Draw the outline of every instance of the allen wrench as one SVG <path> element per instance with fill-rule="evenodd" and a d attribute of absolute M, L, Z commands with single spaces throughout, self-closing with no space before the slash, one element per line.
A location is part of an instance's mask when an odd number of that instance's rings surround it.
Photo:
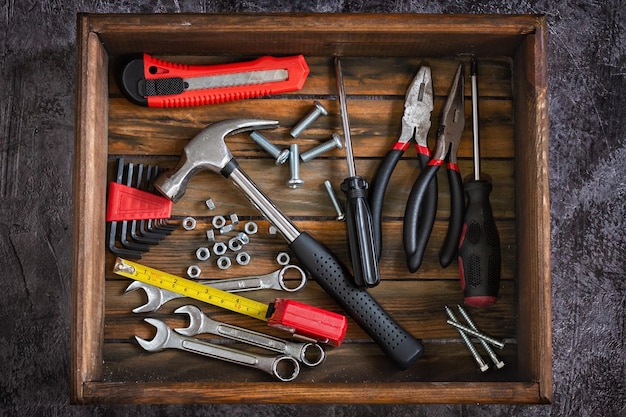
<path fill-rule="evenodd" d="M 117 237 L 117 221 L 113 221 L 108 223 L 108 247 L 111 252 L 118 255 L 124 256 L 135 259 L 139 259 L 143 256 L 141 251 L 124 248 L 116 246 Z M 116 182 L 121 184 L 123 179 L 124 166 L 124 162 L 123 158 L 118 158 L 117 167 L 117 171 L 115 179 Z"/>

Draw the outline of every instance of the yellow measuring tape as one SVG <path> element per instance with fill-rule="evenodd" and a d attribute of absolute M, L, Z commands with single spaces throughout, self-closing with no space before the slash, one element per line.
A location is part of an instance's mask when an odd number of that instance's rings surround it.
<path fill-rule="evenodd" d="M 118 275 L 143 282 L 169 291 L 235 312 L 249 316 L 264 321 L 268 321 L 267 315 L 269 306 L 266 304 L 201 284 L 197 282 L 190 280 L 117 257 L 113 272 Z"/>

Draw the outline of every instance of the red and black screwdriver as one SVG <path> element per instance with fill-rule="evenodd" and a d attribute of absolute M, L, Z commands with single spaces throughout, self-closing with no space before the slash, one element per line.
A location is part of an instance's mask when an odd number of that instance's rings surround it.
<path fill-rule="evenodd" d="M 472 59 L 471 64 L 473 137 L 474 179 L 465 184 L 465 190 L 468 200 L 463 228 L 459 244 L 459 266 L 461 283 L 466 304 L 475 307 L 485 307 L 495 303 L 498 295 L 501 272 L 501 252 L 499 235 L 495 222 L 489 196 L 492 190 L 492 184 L 485 180 L 480 180 L 480 158 L 478 124 L 477 60 Z"/>

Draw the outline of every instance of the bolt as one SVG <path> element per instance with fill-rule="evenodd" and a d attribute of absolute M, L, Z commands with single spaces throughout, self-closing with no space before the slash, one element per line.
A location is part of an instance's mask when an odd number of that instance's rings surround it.
<path fill-rule="evenodd" d="M 299 178 L 300 162 L 298 144 L 291 144 L 289 149 L 290 153 L 289 162 L 290 167 L 291 177 L 286 183 L 288 187 L 293 189 L 298 188 L 303 186 L 304 182 L 303 180 Z"/>
<path fill-rule="evenodd" d="M 464 331 L 460 329 L 457 329 L 463 340 L 471 353 L 479 368 L 481 372 L 485 372 L 489 367 L 484 361 Z M 449 318 L 448 323 L 451 321 L 455 323 L 459 323 L 451 309 L 447 306 L 444 307 Z"/>
<path fill-rule="evenodd" d="M 340 221 L 345 219 L 345 215 L 330 182 L 331 181 L 325 180 L 324 185 L 337 214 L 337 219 L 335 220 Z"/>
<path fill-rule="evenodd" d="M 275 158 L 276 165 L 280 165 L 285 163 L 289 157 L 289 149 L 282 149 L 282 150 L 268 140 L 257 131 L 251 131 L 250 136 L 255 143 L 256 143 L 273 157 Z"/>
<path fill-rule="evenodd" d="M 295 138 L 298 136 L 320 116 L 323 115 L 328 115 L 328 111 L 324 107 L 319 101 L 314 101 L 314 106 L 312 110 L 291 130 L 290 135 Z"/>
<path fill-rule="evenodd" d="M 490 357 L 495 366 L 500 370 L 506 364 L 498 358 L 492 348 L 483 339 L 479 339 L 481 344 Z M 459 305 L 457 305 L 459 311 L 461 315 L 470 327 L 474 330 L 478 331 L 478 329 L 463 307 Z"/>
<path fill-rule="evenodd" d="M 333 133 L 332 138 L 326 142 L 321 144 L 314 148 L 301 154 L 300 158 L 303 162 L 307 162 L 312 159 L 313 159 L 322 154 L 335 148 L 339 149 L 343 149 L 343 144 L 340 137 L 337 133 Z"/>

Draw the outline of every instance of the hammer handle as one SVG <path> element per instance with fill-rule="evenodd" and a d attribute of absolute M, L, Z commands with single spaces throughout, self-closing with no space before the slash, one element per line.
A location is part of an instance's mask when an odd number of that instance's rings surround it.
<path fill-rule="evenodd" d="M 269 199 L 252 181 L 233 158 L 221 172 L 226 177 L 232 180 L 235 184 L 264 216 L 275 225 L 289 243 L 290 248 L 305 268 L 315 280 L 381 348 L 390 359 L 401 369 L 405 369 L 412 365 L 423 353 L 423 344 L 392 319 L 367 290 L 357 288 L 352 284 L 353 278 L 347 269 L 328 248 L 306 233 L 300 231 Z"/>

